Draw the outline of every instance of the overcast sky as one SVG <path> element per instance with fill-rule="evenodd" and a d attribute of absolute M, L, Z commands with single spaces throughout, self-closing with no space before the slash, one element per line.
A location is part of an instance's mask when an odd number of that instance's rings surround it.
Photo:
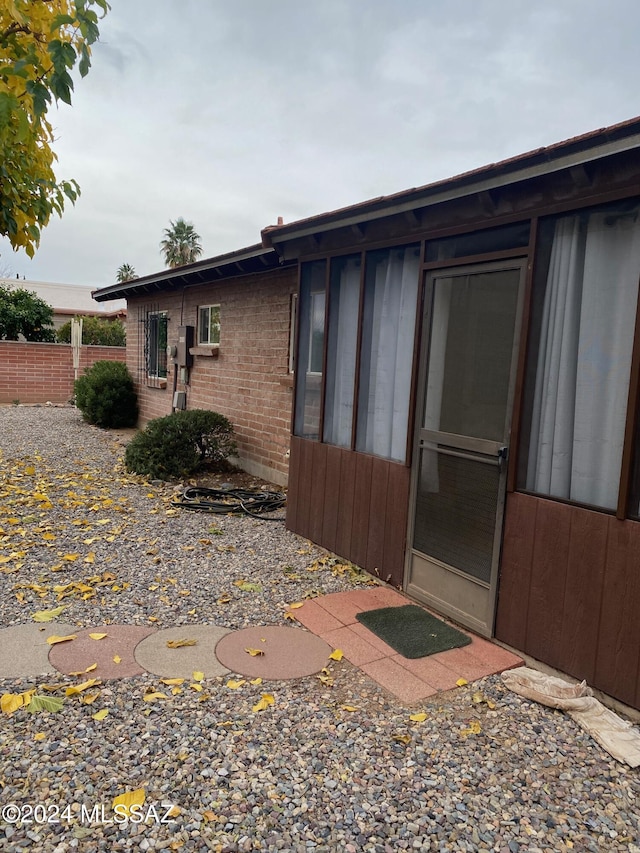
<path fill-rule="evenodd" d="M 0 271 L 32 280 L 103 286 L 114 283 L 117 268 L 126 261 L 142 276 L 165 267 L 159 248 L 163 229 L 180 216 L 193 223 L 202 240 L 204 259 L 260 242 L 260 230 L 281 216 L 288 222 L 450 176 L 639 115 L 640 4 L 633 0 L 291 0 L 110 0 L 112 9 L 103 21 L 89 76 L 77 82 L 72 108 L 63 104 L 51 114 L 57 132 L 58 178 L 74 178 L 81 184 L 82 198 L 44 230 L 40 247 L 32 262 L 0 238 Z"/>

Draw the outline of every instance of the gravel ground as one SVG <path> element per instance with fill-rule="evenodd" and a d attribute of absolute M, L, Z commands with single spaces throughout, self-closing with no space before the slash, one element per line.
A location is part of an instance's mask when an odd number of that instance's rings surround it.
<path fill-rule="evenodd" d="M 142 699 L 147 688 L 170 691 L 151 676 L 106 682 L 93 691 L 67 698 L 59 713 L 17 711 L 0 715 L 0 805 L 17 804 L 4 818 L 34 818 L 32 823 L 0 821 L 0 848 L 9 851 L 183 850 L 204 851 L 477 851 L 623 850 L 640 853 L 640 773 L 614 762 L 570 718 L 506 692 L 499 677 L 486 678 L 411 708 L 401 705 L 345 661 L 332 663 L 333 687 L 315 677 L 230 689 L 223 678 L 152 703 Z M 54 586 L 78 582 L 60 619 L 86 627 L 111 621 L 159 627 L 211 623 L 237 628 L 257 624 L 284 624 L 285 605 L 309 595 L 348 589 L 367 580 L 356 573 L 307 569 L 323 553 L 284 529 L 284 524 L 174 510 L 174 487 L 127 476 L 122 466 L 123 439 L 83 423 L 72 407 L 0 407 L 0 589 L 3 603 L 0 627 L 31 621 L 31 613 L 59 605 Z M 113 797 L 143 787 L 146 801 L 128 822 L 112 810 Z M 0 693 L 16 693 L 37 687 L 41 695 L 47 679 L 0 680 Z M 251 708 L 269 690 L 276 701 L 263 712 Z M 262 588 L 245 592 L 233 583 L 243 579 Z M 67 687 L 77 679 L 53 676 L 48 681 Z M 100 708 L 110 711 L 102 722 L 92 718 Z M 427 715 L 422 722 L 409 719 L 418 711 Z"/>

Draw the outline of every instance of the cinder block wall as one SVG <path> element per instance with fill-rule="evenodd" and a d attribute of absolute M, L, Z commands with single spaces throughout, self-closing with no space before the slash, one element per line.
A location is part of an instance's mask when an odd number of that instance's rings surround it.
<path fill-rule="evenodd" d="M 289 356 L 291 297 L 297 287 L 297 271 L 294 267 L 193 287 L 174 293 L 160 293 L 128 300 L 127 339 L 127 363 L 136 383 L 141 414 L 140 424 L 172 412 L 173 390 L 186 391 L 187 409 L 201 408 L 217 411 L 229 418 L 236 432 L 240 463 L 246 471 L 278 484 L 285 484 L 287 479 L 293 378 L 289 371 Z M 217 357 L 195 354 L 188 384 L 182 384 L 169 363 L 166 387 L 152 387 L 147 378 L 144 361 L 144 318 L 146 311 L 166 311 L 168 316 L 168 340 L 170 344 L 177 341 L 177 328 L 182 325 L 197 326 L 198 306 L 219 304 L 221 325 L 220 345 Z"/>
<path fill-rule="evenodd" d="M 0 403 L 43 403 L 47 402 L 58 403 L 68 402 L 74 395 L 74 383 L 73 352 L 70 344 L 37 343 L 20 341 L 0 341 Z M 80 353 L 79 375 L 96 362 L 102 360 L 125 361 L 125 349 L 120 347 L 82 346 Z"/>

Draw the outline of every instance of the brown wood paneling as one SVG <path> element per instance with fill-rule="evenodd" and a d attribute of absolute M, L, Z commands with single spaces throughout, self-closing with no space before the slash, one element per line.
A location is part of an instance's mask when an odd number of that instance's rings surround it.
<path fill-rule="evenodd" d="M 536 513 L 538 500 L 529 496 L 515 493 L 509 493 L 506 500 L 502 551 L 495 633 L 497 638 L 518 649 L 525 649 L 531 572 L 535 534 Z"/>
<path fill-rule="evenodd" d="M 340 495 L 341 463 L 342 453 L 341 449 L 331 446 L 327 446 L 326 463 L 326 471 L 324 497 L 323 523 L 321 536 L 322 546 L 337 553 L 337 537 L 338 519 L 341 508 Z"/>
<path fill-rule="evenodd" d="M 566 572 L 562 628 L 560 640 L 561 646 L 555 653 L 563 661 L 563 669 L 578 678 L 593 682 L 598 639 L 600 611 L 606 556 L 608 525 L 609 517 L 603 514 L 572 506 L 571 513 L 570 538 Z"/>
<path fill-rule="evenodd" d="M 354 559 L 351 552 L 352 544 L 353 519 L 355 496 L 356 466 L 357 454 L 346 450 L 340 450 L 340 482 L 338 494 L 338 515 L 336 531 L 335 550 L 337 554 L 350 560 Z"/>
<path fill-rule="evenodd" d="M 551 501 L 540 500 L 537 508 L 531 571 L 530 592 L 526 634 L 527 638 L 526 652 L 554 667 L 562 669 L 564 661 L 562 645 L 562 626 L 565 602 L 565 583 L 569 552 L 572 507 Z"/>
<path fill-rule="evenodd" d="M 383 573 L 385 521 L 389 472 L 389 461 L 374 457 L 372 461 L 367 547 L 365 566 L 369 572 L 380 577 Z"/>
<path fill-rule="evenodd" d="M 308 538 L 317 543 L 322 544 L 322 539 L 323 522 L 325 499 L 326 462 L 328 445 L 314 441 L 312 455 L 311 486 L 309 502 L 309 511 Z"/>
<path fill-rule="evenodd" d="M 290 443 L 289 466 L 287 493 L 286 526 L 289 530 L 297 531 L 298 523 L 298 508 L 300 504 L 299 493 L 300 444 L 300 440 L 296 436 L 291 436 Z"/>
<path fill-rule="evenodd" d="M 355 483 L 353 513 L 352 538 L 351 542 L 350 559 L 360 567 L 367 568 L 367 550 L 370 522 L 370 505 L 373 459 L 370 455 L 355 454 L 356 458 Z"/>
<path fill-rule="evenodd" d="M 382 579 L 396 586 L 401 587 L 403 582 L 410 485 L 410 469 L 406 466 L 390 462 L 384 525 L 384 554 L 382 564 Z"/>
<path fill-rule="evenodd" d="M 593 682 L 598 688 L 628 704 L 640 708 L 640 679 L 639 675 L 640 653 L 640 523 L 629 521 L 623 522 L 610 517 L 609 522 L 607 553 L 595 673 Z"/>
<path fill-rule="evenodd" d="M 309 539 L 309 528 L 310 510 L 312 487 L 312 471 L 313 449 L 315 442 L 307 440 L 300 439 L 300 457 L 298 479 L 298 489 L 297 494 L 298 498 L 297 523 L 297 528 L 295 532 L 304 537 Z"/>

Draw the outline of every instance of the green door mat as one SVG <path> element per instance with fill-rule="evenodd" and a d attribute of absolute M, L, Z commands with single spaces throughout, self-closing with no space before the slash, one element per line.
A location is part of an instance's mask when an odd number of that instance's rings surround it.
<path fill-rule="evenodd" d="M 419 606 L 413 605 L 390 607 L 361 612 L 356 615 L 357 620 L 374 633 L 405 658 L 413 659 L 428 656 L 438 652 L 464 646 L 471 642 L 471 638 L 433 616 Z"/>

